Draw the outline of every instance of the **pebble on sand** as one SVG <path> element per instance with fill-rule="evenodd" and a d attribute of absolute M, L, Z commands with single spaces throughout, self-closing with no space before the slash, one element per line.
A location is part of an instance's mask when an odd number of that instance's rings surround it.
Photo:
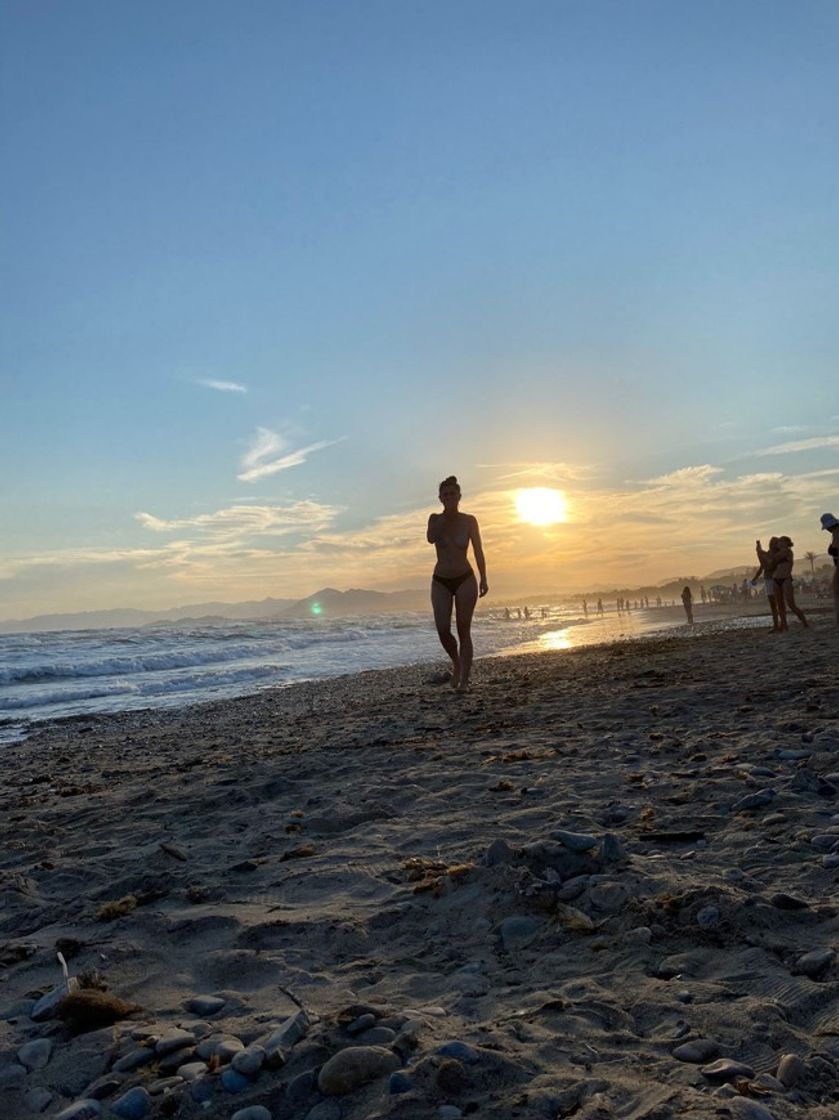
<path fill-rule="evenodd" d="M 190 1012 L 199 1016 L 211 1016 L 215 1014 L 225 1006 L 226 1000 L 222 998 L 209 995 L 195 997 L 188 1001 L 187 1008 Z"/>
<path fill-rule="evenodd" d="M 91 1099 L 84 1099 L 73 1103 L 64 1109 L 55 1116 L 53 1120 L 98 1120 L 102 1113 L 101 1106 L 98 1101 Z"/>
<path fill-rule="evenodd" d="M 400 1061 L 392 1051 L 377 1047 L 353 1046 L 340 1051 L 327 1061 L 322 1068 L 318 1077 L 318 1086 L 321 1092 L 329 1096 L 343 1095 L 369 1082 L 394 1071 L 399 1067 Z"/>
<path fill-rule="evenodd" d="M 780 1058 L 776 1073 L 777 1079 L 783 1086 L 790 1088 L 796 1085 L 806 1077 L 807 1071 L 806 1063 L 796 1054 L 785 1054 Z"/>
<path fill-rule="evenodd" d="M 801 974 L 815 979 L 825 972 L 833 962 L 835 955 L 835 951 L 831 949 L 815 950 L 805 954 L 798 959 L 793 969 L 793 974 Z"/>
<path fill-rule="evenodd" d="M 598 843 L 598 838 L 590 834 L 576 833 L 564 830 L 555 830 L 550 833 L 552 838 L 558 841 L 571 851 L 579 853 L 588 851 L 596 847 Z"/>
<path fill-rule="evenodd" d="M 740 1096 L 736 1096 L 728 1099 L 727 1106 L 733 1116 L 738 1120 L 774 1120 L 773 1114 L 762 1104 L 752 1099 Z"/>
<path fill-rule="evenodd" d="M 236 1111 L 231 1118 L 231 1120 L 272 1120 L 270 1111 L 264 1106 L 260 1105 L 253 1105 Z"/>
<path fill-rule="evenodd" d="M 46 1038 L 40 1038 L 29 1042 L 20 1047 L 17 1053 L 19 1061 L 30 1070 L 42 1069 L 48 1064 L 52 1051 L 52 1042 Z"/>
<path fill-rule="evenodd" d="M 752 1079 L 755 1075 L 754 1069 L 746 1064 L 729 1058 L 722 1058 L 701 1069 L 701 1074 L 710 1080 L 718 1082 L 727 1081 L 739 1078 Z"/>
<path fill-rule="evenodd" d="M 716 1056 L 720 1050 L 718 1044 L 712 1040 L 705 1038 L 698 1038 L 682 1044 L 673 1050 L 672 1056 L 680 1061 L 699 1064 L 708 1061 Z"/>
<path fill-rule="evenodd" d="M 151 1108 L 152 1100 L 146 1089 L 140 1086 L 136 1086 L 110 1105 L 111 1112 L 122 1120 L 144 1120 Z"/>

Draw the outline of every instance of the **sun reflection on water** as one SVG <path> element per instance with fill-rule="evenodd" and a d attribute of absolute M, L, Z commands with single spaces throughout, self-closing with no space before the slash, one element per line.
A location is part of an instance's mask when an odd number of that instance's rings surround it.
<path fill-rule="evenodd" d="M 574 644 L 567 629 L 565 630 L 556 630 L 548 631 L 539 636 L 538 641 L 539 649 L 546 651 L 556 651 L 574 648 Z"/>

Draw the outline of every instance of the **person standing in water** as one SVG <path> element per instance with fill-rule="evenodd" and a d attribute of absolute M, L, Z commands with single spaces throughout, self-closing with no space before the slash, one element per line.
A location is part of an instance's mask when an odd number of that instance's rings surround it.
<path fill-rule="evenodd" d="M 833 561 L 834 567 L 832 582 L 832 591 L 836 622 L 839 626 L 839 520 L 830 513 L 824 513 L 820 519 L 822 529 L 831 533 L 831 543 L 827 550 Z"/>
<path fill-rule="evenodd" d="M 435 623 L 441 643 L 451 659 L 453 668 L 452 685 L 462 692 L 468 688 L 473 657 L 471 622 L 477 599 L 488 593 L 485 559 L 477 520 L 474 516 L 460 512 L 461 489 L 455 476 L 448 476 L 439 486 L 439 498 L 444 508 L 443 513 L 429 515 L 427 531 L 427 541 L 435 545 L 437 560 L 432 577 L 431 594 Z M 467 559 L 467 549 L 471 543 L 480 578 L 480 585 Z M 451 620 L 453 605 L 456 610 L 457 640 L 452 633 Z"/>
<path fill-rule="evenodd" d="M 692 626 L 694 624 L 692 594 L 689 586 L 686 585 L 681 594 L 681 598 L 686 615 L 688 624 Z"/>

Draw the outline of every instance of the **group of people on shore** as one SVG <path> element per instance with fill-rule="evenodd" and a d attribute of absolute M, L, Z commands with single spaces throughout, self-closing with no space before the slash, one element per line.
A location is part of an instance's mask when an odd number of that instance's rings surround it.
<path fill-rule="evenodd" d="M 460 511 L 461 489 L 456 476 L 449 476 L 440 483 L 438 495 L 443 507 L 443 513 L 432 513 L 428 518 L 427 541 L 435 546 L 437 559 L 432 578 L 431 597 L 436 627 L 441 643 L 452 661 L 452 685 L 461 692 L 468 688 L 473 657 L 471 622 L 477 600 L 488 593 L 486 564 L 477 518 Z M 807 627 L 806 617 L 795 601 L 792 573 L 794 561 L 792 540 L 787 536 L 771 537 L 766 550 L 757 540 L 756 551 L 759 565 L 752 582 L 762 577 L 773 620 L 773 633 L 787 630 L 787 611 L 791 612 Z M 821 517 L 821 528 L 831 533 L 831 543 L 827 550 L 834 563 L 832 587 L 836 621 L 839 626 L 839 519 L 826 512 Z M 682 600 L 689 623 L 693 622 L 691 593 L 689 586 L 684 588 Z M 466 557 L 470 543 L 479 573 L 479 581 Z M 453 608 L 456 616 L 457 639 L 453 634 L 451 627 Z M 598 600 L 597 613 L 603 613 L 602 600 Z"/>

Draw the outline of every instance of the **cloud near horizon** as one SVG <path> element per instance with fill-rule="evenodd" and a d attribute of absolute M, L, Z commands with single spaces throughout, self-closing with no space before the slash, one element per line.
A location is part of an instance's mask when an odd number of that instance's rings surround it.
<path fill-rule="evenodd" d="M 753 562 L 754 539 L 782 531 L 792 534 L 800 564 L 807 549 L 823 555 L 826 545 L 819 532 L 818 515 L 832 504 L 839 482 L 839 468 L 824 468 L 799 475 L 768 471 L 732 476 L 713 464 L 698 464 L 647 479 L 608 485 L 594 478 L 564 485 L 570 508 L 568 522 L 540 529 L 517 521 L 514 508 L 515 488 L 498 476 L 464 502 L 464 510 L 479 517 L 486 551 L 491 591 L 506 596 L 553 588 L 558 593 L 638 586 L 686 575 L 703 576 L 714 570 Z M 4 616 L 27 599 L 37 610 L 70 609 L 98 594 L 101 605 L 169 605 L 190 595 L 230 600 L 273 595 L 307 595 L 320 586 L 422 587 L 430 576 L 435 552 L 424 539 L 429 506 L 380 517 L 353 528 L 336 528 L 338 508 L 308 500 L 284 503 L 236 504 L 193 516 L 165 518 L 146 511 L 134 515 L 137 524 L 161 541 L 159 545 L 112 549 L 75 548 L 40 555 L 5 557 L 0 565 L 7 605 Z M 544 485 L 549 479 L 543 464 L 530 475 L 515 478 L 522 485 Z M 73 601 L 65 597 L 74 580 L 80 591 Z M 261 449 L 276 452 L 267 434 Z"/>

